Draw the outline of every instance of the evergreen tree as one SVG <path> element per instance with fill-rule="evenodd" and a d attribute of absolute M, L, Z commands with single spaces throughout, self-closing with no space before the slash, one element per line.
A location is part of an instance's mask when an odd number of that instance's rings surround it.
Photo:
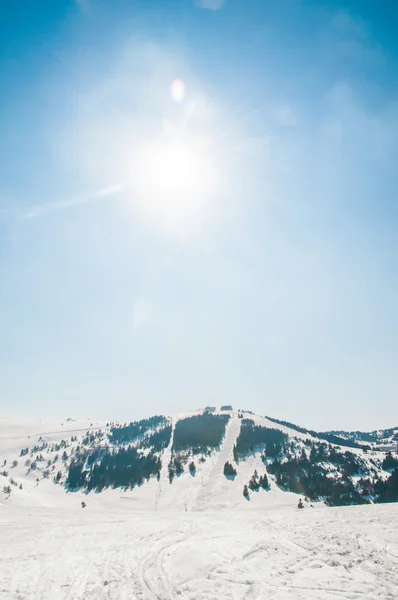
<path fill-rule="evenodd" d="M 234 478 L 237 474 L 237 472 L 233 465 L 227 461 L 224 466 L 224 471 L 223 469 L 224 475 L 228 478 Z"/>
<path fill-rule="evenodd" d="M 168 466 L 169 479 L 169 483 L 171 484 L 175 476 L 175 471 L 174 466 L 173 459 L 171 459 Z"/>
<path fill-rule="evenodd" d="M 398 467 L 398 459 L 394 458 L 391 452 L 392 451 L 389 451 L 384 458 L 382 466 L 384 470 L 388 471 Z"/>
<path fill-rule="evenodd" d="M 191 475 L 194 476 L 195 476 L 196 472 L 196 467 L 194 462 L 192 461 L 189 466 L 189 470 Z"/>
<path fill-rule="evenodd" d="M 268 479 L 266 474 L 262 475 L 264 476 L 260 476 L 259 481 L 259 486 L 264 489 L 266 489 L 270 486 L 269 485 Z"/>
<path fill-rule="evenodd" d="M 245 485 L 244 488 L 243 492 L 243 496 L 247 499 L 249 499 L 249 493 L 247 485 Z"/>
<path fill-rule="evenodd" d="M 184 471 L 184 467 L 182 462 L 180 458 L 176 457 L 174 460 L 175 471 L 177 476 L 179 477 L 183 472 Z"/>
<path fill-rule="evenodd" d="M 252 477 L 249 483 L 249 488 L 254 491 L 258 491 L 260 486 L 259 482 L 256 476 L 257 471 L 255 473 Z"/>
<path fill-rule="evenodd" d="M 81 487 L 85 484 L 86 478 L 86 474 L 83 470 L 83 465 L 77 462 L 73 462 L 70 466 L 68 476 L 66 481 L 66 485 L 70 490 L 76 489 Z"/>

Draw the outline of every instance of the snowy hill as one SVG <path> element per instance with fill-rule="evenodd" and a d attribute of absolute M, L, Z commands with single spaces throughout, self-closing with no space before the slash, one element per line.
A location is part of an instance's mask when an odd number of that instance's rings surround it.
<path fill-rule="evenodd" d="M 296 506 L 300 496 L 310 502 L 324 502 L 329 506 L 397 501 L 398 456 L 382 451 L 375 445 L 362 445 L 359 440 L 345 439 L 343 432 L 321 434 L 284 422 L 246 412 L 224 411 L 197 411 L 172 417 L 157 416 L 130 423 L 79 421 L 67 420 L 61 423 L 26 423 L 10 419 L 1 419 L 0 468 L 0 503 L 21 506 L 66 506 L 80 502 L 111 505 L 129 501 L 138 509 L 199 511 L 217 509 L 259 510 L 272 506 Z"/>
<path fill-rule="evenodd" d="M 203 415 L 202 411 L 170 417 L 159 416 L 128 424 L 67 420 L 61 423 L 27 423 L 10 419 L 0 419 L 0 461 L 1 466 L 0 517 L 0 600 L 171 600 L 178 597 L 190 600 L 260 600 L 271 597 L 277 600 L 395 599 L 398 586 L 398 504 L 391 503 L 331 508 L 321 499 L 303 503 L 304 509 L 298 509 L 299 494 L 286 488 L 311 483 L 311 474 L 318 486 L 328 480 L 348 486 L 340 495 L 344 499 L 360 489 L 359 482 L 367 476 L 388 481 L 395 471 L 384 452 L 337 446 L 322 439 L 256 415 L 231 411 Z M 370 503 L 369 490 L 360 497 Z"/>

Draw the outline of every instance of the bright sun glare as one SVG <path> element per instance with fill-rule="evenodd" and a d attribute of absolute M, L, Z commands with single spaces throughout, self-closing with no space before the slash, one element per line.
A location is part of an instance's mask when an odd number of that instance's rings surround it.
<path fill-rule="evenodd" d="M 195 104 L 185 107 L 186 88 L 183 80 L 177 79 L 171 83 L 170 94 L 174 104 L 181 104 L 176 113 L 174 108 L 164 117 L 162 130 L 159 134 L 140 145 L 132 170 L 135 188 L 140 199 L 139 206 L 152 223 L 174 234 L 188 235 L 199 226 L 202 219 L 208 217 L 214 208 L 221 178 L 220 165 L 214 159 L 214 142 L 211 132 L 204 127 L 201 131 L 195 131 L 194 135 L 189 133 L 188 123 L 192 117 Z"/>
<path fill-rule="evenodd" d="M 199 177 L 201 169 L 199 157 L 194 154 L 190 149 L 180 144 L 157 146 L 153 148 L 149 160 L 150 165 L 153 176 L 153 182 L 159 193 L 172 194 L 178 195 L 182 193 L 192 193 L 197 187 L 199 183 Z"/>
<path fill-rule="evenodd" d="M 149 144 L 144 150 L 141 156 L 140 181 L 140 192 L 143 196 L 144 202 L 144 208 L 147 215 L 163 227 L 178 233 L 185 234 L 191 231 L 213 200 L 215 190 L 213 169 L 208 156 L 204 153 L 192 142 L 168 141 Z"/>

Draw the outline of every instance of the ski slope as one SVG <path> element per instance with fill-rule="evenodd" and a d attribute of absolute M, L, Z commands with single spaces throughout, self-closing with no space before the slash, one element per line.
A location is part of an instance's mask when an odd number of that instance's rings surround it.
<path fill-rule="evenodd" d="M 382 505 L 330 509 L 318 507 L 305 509 L 275 508 L 261 512 L 137 512 L 127 503 L 118 509 L 82 509 L 78 507 L 72 510 L 8 507 L 0 507 L 0 598 L 6 600 L 71 600 L 75 599 L 146 600 L 171 600 L 177 598 L 189 600 L 239 600 L 272 598 L 276 600 L 378 600 L 396 600 L 398 588 L 398 505 Z"/>
<path fill-rule="evenodd" d="M 43 474 L 48 460 L 32 472 L 26 467 L 26 456 L 20 457 L 20 450 L 44 440 L 50 442 L 81 436 L 107 425 L 93 420 L 28 423 L 10 418 L 0 418 L 0 464 L 9 474 L 0 476 L 0 600 L 172 600 L 179 598 L 190 600 L 256 600 L 272 598 L 276 600 L 398 600 L 398 504 L 328 508 L 320 502 L 297 509 L 298 495 L 279 489 L 272 481 L 269 491 L 252 492 L 247 501 L 241 491 L 254 472 L 265 468 L 259 456 L 254 454 L 241 461 L 234 482 L 222 476 L 224 463 L 233 458 L 233 448 L 242 423 L 232 412 L 221 447 L 197 465 L 195 476 L 186 471 L 169 484 L 167 466 L 170 457 L 173 437 L 164 452 L 161 476 L 131 490 L 106 489 L 99 493 L 68 492 Z M 3 487 L 13 478 L 16 482 L 10 494 L 4 494 Z M 266 418 L 253 415 L 254 421 L 268 425 Z M 173 427 L 180 415 L 170 420 Z"/>

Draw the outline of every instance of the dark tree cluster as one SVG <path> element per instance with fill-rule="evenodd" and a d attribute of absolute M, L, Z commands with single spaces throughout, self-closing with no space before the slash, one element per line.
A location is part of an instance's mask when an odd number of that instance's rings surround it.
<path fill-rule="evenodd" d="M 83 464 L 74 461 L 70 464 L 67 478 L 65 484 L 68 489 L 72 490 L 80 488 L 85 486 L 86 482 L 87 472 L 83 470 Z"/>
<path fill-rule="evenodd" d="M 269 473 L 275 475 L 277 484 L 287 490 L 304 495 L 313 500 L 324 499 L 330 506 L 368 503 L 370 495 L 374 493 L 372 481 L 361 477 L 359 484 L 354 485 L 352 478 L 355 475 L 363 475 L 365 471 L 365 464 L 361 458 L 348 451 L 344 453 L 338 453 L 335 448 L 323 443 L 312 445 L 309 458 L 303 450 L 300 456 L 289 456 L 283 463 L 277 458 L 268 467 Z M 335 466 L 330 477 L 330 472 L 323 464 L 327 462 Z"/>
<path fill-rule="evenodd" d="M 227 462 L 226 462 L 224 466 L 224 470 L 223 470 L 225 477 L 229 478 L 233 478 L 237 475 L 237 471 L 236 470 L 231 463 Z"/>
<path fill-rule="evenodd" d="M 259 476 L 257 470 L 255 470 L 253 475 L 250 480 L 248 487 L 253 491 L 259 491 L 260 488 L 265 489 L 269 487 L 268 479 L 266 474 Z"/>
<path fill-rule="evenodd" d="M 377 502 L 398 502 L 398 468 L 395 468 L 388 479 L 384 481 L 380 479 L 377 480 L 374 485 L 374 491 L 376 498 Z"/>
<path fill-rule="evenodd" d="M 207 412 L 202 414 L 180 420 L 176 424 L 174 432 L 173 447 L 174 450 L 184 450 L 191 449 L 197 452 L 205 452 L 209 448 L 213 449 L 219 447 L 225 434 L 226 426 L 230 418 L 229 414 L 215 415 Z"/>
<path fill-rule="evenodd" d="M 48 447 L 48 443 L 46 442 L 42 442 L 42 444 L 38 445 L 34 445 L 31 451 L 31 455 L 45 451 Z M 66 443 L 65 444 L 66 446 Z"/>
<path fill-rule="evenodd" d="M 263 427 L 256 425 L 252 419 L 243 419 L 240 433 L 234 448 L 234 456 L 236 461 L 239 458 L 255 451 L 256 447 L 261 446 L 265 447 L 266 456 L 276 456 L 280 454 L 284 444 L 288 441 L 288 436 L 284 433 L 277 429 Z"/>
<path fill-rule="evenodd" d="M 99 430 L 98 431 L 92 432 L 87 431 L 87 432 L 81 443 L 84 446 L 89 446 L 103 439 L 105 435 L 104 431 Z M 76 441 L 76 437 L 75 440 L 72 437 L 72 441 Z"/>
<path fill-rule="evenodd" d="M 137 437 L 146 433 L 149 429 L 153 429 L 168 422 L 164 416 L 153 416 L 153 417 L 139 421 L 130 422 L 130 424 L 118 425 L 112 426 L 110 430 L 109 439 L 111 443 L 116 444 L 124 443 L 124 444 L 133 442 Z"/>
<path fill-rule="evenodd" d="M 270 474 L 275 475 L 277 485 L 289 491 L 296 493 L 305 495 L 311 499 L 315 500 L 321 497 L 328 497 L 337 492 L 341 494 L 345 492 L 345 488 L 344 483 L 335 479 L 327 476 L 327 471 L 320 465 L 314 465 L 296 458 L 282 462 L 277 459 L 267 467 Z"/>
<path fill-rule="evenodd" d="M 90 467 L 87 457 L 87 464 L 85 464 L 83 456 L 71 462 L 65 486 L 70 490 L 83 488 L 89 491 L 95 489 L 99 491 L 105 488 L 110 487 L 116 488 L 121 487 L 133 487 L 141 484 L 152 476 L 160 472 L 161 464 L 159 457 L 152 453 L 145 455 L 132 446 L 112 451 L 108 449 L 103 451 L 96 462 L 92 462 Z"/>
<path fill-rule="evenodd" d="M 178 455 L 172 454 L 168 467 L 169 477 L 169 481 L 171 484 L 175 476 L 179 477 L 184 471 L 184 465 L 186 461 L 186 457 L 182 457 Z M 191 466 L 190 469 L 191 471 Z"/>
<path fill-rule="evenodd" d="M 387 471 L 398 468 L 398 459 L 393 456 L 391 452 L 388 452 L 382 463 L 382 468 Z"/>

